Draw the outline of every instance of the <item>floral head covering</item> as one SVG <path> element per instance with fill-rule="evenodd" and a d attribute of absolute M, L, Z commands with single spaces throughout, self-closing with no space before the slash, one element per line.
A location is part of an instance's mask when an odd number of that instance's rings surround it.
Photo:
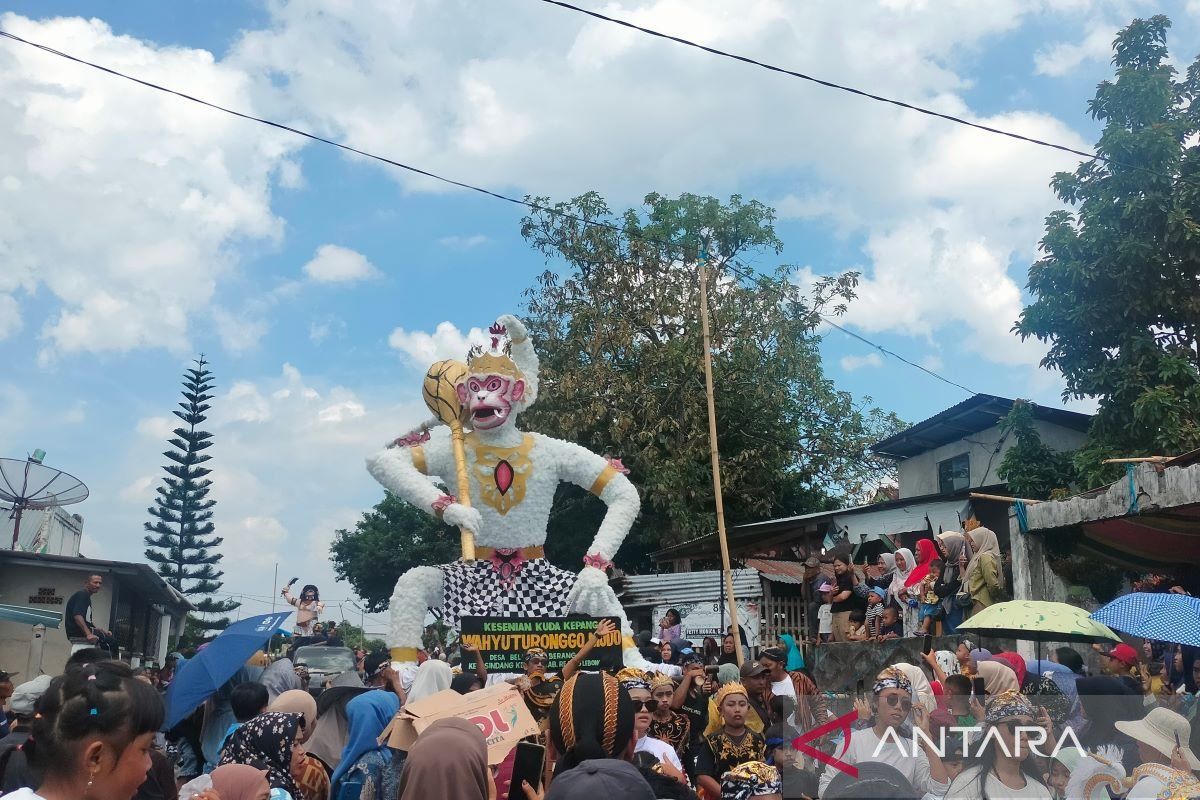
<path fill-rule="evenodd" d="M 873 693 L 877 695 L 881 694 L 885 689 L 892 688 L 900 689 L 912 694 L 912 683 L 904 673 L 893 666 L 884 669 L 878 676 L 873 688 Z"/>
<path fill-rule="evenodd" d="M 1037 676 L 1022 687 L 1022 693 L 1029 697 L 1033 705 L 1044 708 L 1054 723 L 1061 726 L 1067 719 L 1070 713 L 1071 705 L 1070 701 L 1064 694 L 1059 686 L 1050 676 Z"/>
<path fill-rule="evenodd" d="M 778 769 L 760 761 L 752 761 L 738 765 L 723 775 L 721 781 L 721 800 L 748 800 L 748 798 L 770 795 L 778 795 L 782 793 L 782 781 Z"/>
<path fill-rule="evenodd" d="M 615 676 L 619 684 L 628 691 L 638 689 L 651 690 L 651 684 L 646 673 L 639 669 L 632 667 L 626 667 L 619 671 Z"/>
<path fill-rule="evenodd" d="M 300 713 L 266 712 L 248 721 L 233 734 L 222 752 L 220 765 L 233 764 L 246 764 L 266 769 L 268 781 L 271 787 L 285 790 L 294 797 L 300 796 L 299 789 L 290 771 L 292 748 L 300 733 L 304 718 Z"/>
<path fill-rule="evenodd" d="M 1032 705 L 1026 697 L 1018 692 L 1010 690 L 998 694 L 987 703 L 985 721 L 989 725 L 994 725 L 1000 722 L 1015 717 L 1022 716 L 1035 717 L 1035 712 Z"/>

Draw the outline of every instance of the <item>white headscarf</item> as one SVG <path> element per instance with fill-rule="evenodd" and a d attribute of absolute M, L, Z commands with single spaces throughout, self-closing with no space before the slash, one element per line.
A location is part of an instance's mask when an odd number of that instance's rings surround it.
<path fill-rule="evenodd" d="M 892 581 L 889 587 L 889 591 L 893 598 L 898 598 L 900 593 L 904 591 L 907 578 L 916 567 L 917 563 L 915 558 L 911 550 L 907 548 L 900 548 L 894 553 L 897 557 L 902 556 L 905 563 L 905 569 L 901 570 L 897 562 L 893 575 Z"/>
<path fill-rule="evenodd" d="M 422 664 L 418 668 L 410 690 L 407 694 L 407 702 L 413 702 L 428 697 L 438 692 L 450 689 L 453 676 L 451 668 L 446 662 L 436 659 L 430 659 Z"/>
<path fill-rule="evenodd" d="M 927 713 L 931 713 L 937 708 L 936 699 L 931 686 L 923 671 L 920 667 L 905 663 L 898 663 L 891 666 L 903 673 L 909 679 L 914 703 L 920 703 L 925 709 Z"/>

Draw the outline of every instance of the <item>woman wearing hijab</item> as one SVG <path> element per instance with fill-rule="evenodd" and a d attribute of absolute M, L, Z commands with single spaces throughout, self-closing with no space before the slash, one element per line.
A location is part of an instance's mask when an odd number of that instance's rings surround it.
<path fill-rule="evenodd" d="M 925 675 L 923 670 L 918 666 L 906 663 L 898 663 L 891 666 L 906 676 L 909 682 L 914 702 L 923 706 L 927 712 L 933 712 L 937 707 L 937 702 L 935 694 L 929 681 Z"/>
<path fill-rule="evenodd" d="M 1018 685 L 1022 690 L 1025 687 L 1027 674 L 1027 668 L 1025 660 L 1019 654 L 1012 652 L 1000 652 L 992 654 L 992 660 L 1004 663 L 1012 669 L 1017 679 Z"/>
<path fill-rule="evenodd" d="M 289 690 L 298 690 L 303 688 L 301 680 L 295 670 L 295 666 L 291 660 L 286 657 L 274 662 L 265 669 L 258 680 L 267 688 L 270 701 L 274 701 L 278 696 Z"/>
<path fill-rule="evenodd" d="M 963 533 L 954 531 L 948 531 L 937 535 L 937 544 L 944 562 L 942 582 L 949 585 L 955 582 L 961 582 L 964 563 L 970 560 L 970 548 Z M 959 593 L 956 592 L 943 601 L 943 634 L 954 634 L 962 621 L 965 609 L 955 601 Z"/>
<path fill-rule="evenodd" d="M 785 668 L 788 673 L 799 670 L 804 670 L 806 666 L 803 653 L 795 639 L 791 634 L 781 634 L 780 639 L 784 646 L 787 656 L 787 660 Z"/>
<path fill-rule="evenodd" d="M 293 765 L 303 753 L 298 741 L 302 732 L 303 716 L 299 714 L 267 712 L 250 720 L 235 732 L 222 752 L 221 765 L 232 764 L 247 764 L 266 768 L 270 788 L 286 790 L 295 800 L 301 800 L 302 796 L 292 773 Z"/>
<path fill-rule="evenodd" d="M 382 798 L 395 798 L 402 764 L 385 745 L 379 744 L 378 739 L 400 706 L 398 697 L 394 693 L 383 691 L 371 691 L 354 698 L 346 706 L 348 729 L 347 739 L 337 768 L 331 778 L 332 796 L 337 797 L 343 783 L 361 783 L 363 796 Z M 440 661 L 427 661 L 422 667 L 437 663 L 449 667 Z M 368 795 L 368 785 L 373 793 Z"/>
<path fill-rule="evenodd" d="M 430 798 L 452 798 L 456 800 L 488 800 L 492 778 L 488 767 L 486 742 L 479 727 L 463 719 L 451 718 L 437 721 L 420 734 L 409 753 L 399 780 L 399 800 L 426 800 Z M 517 786 L 514 796 L 523 796 Z"/>
<path fill-rule="evenodd" d="M 894 553 L 895 563 L 895 568 L 889 590 L 899 607 L 905 637 L 913 635 L 918 626 L 918 613 L 916 597 L 911 598 L 913 604 L 908 603 L 910 598 L 906 590 L 906 583 L 916 568 L 917 564 L 912 551 L 907 548 L 900 548 Z"/>
<path fill-rule="evenodd" d="M 294 762 L 292 773 L 305 800 L 328 800 L 330 793 L 330 783 L 329 776 L 320 760 L 305 752 L 298 764 Z M 292 713 L 301 715 L 304 721 L 302 733 L 297 741 L 305 744 L 315 731 L 317 714 L 317 702 L 308 692 L 301 690 L 289 690 L 278 697 L 268 707 L 268 712 Z"/>
<path fill-rule="evenodd" d="M 432 659 L 421 664 L 417 671 L 411 688 L 407 696 L 407 702 L 411 703 L 428 697 L 439 692 L 450 689 L 453 678 L 452 670 L 447 663 L 436 659 Z"/>
<path fill-rule="evenodd" d="M 913 592 L 913 587 L 917 586 L 928 576 L 931 563 L 938 558 L 937 547 L 931 539 L 919 539 L 917 543 L 917 566 L 909 574 L 905 581 L 905 588 Z"/>
<path fill-rule="evenodd" d="M 219 795 L 222 800 L 269 800 L 271 789 L 267 771 L 248 765 L 240 764 L 227 764 L 216 768 L 210 775 L 212 787 Z"/>
<path fill-rule="evenodd" d="M 1019 692 L 1020 686 L 1015 673 L 1007 664 L 989 659 L 988 661 L 977 661 L 975 676 L 983 679 L 986 694 L 990 697 L 1006 692 Z"/>
<path fill-rule="evenodd" d="M 865 582 L 870 588 L 879 588 L 885 591 L 889 591 L 895 569 L 895 557 L 893 553 L 883 552 L 877 558 L 874 566 L 875 576 L 867 575 Z"/>
<path fill-rule="evenodd" d="M 1003 599 L 1005 588 L 1002 555 L 996 534 L 986 527 L 978 527 L 967 534 L 973 554 L 967 565 L 964 575 L 966 589 L 971 596 L 973 613 L 977 613 Z"/>

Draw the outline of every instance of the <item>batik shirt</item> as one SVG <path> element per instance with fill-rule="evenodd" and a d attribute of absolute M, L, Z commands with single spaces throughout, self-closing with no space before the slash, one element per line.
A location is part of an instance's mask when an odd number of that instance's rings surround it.
<path fill-rule="evenodd" d="M 686 751 L 689 745 L 691 724 L 687 715 L 672 710 L 670 719 L 663 721 L 656 717 L 652 718 L 648 731 L 648 736 L 667 742 L 682 756 Z"/>

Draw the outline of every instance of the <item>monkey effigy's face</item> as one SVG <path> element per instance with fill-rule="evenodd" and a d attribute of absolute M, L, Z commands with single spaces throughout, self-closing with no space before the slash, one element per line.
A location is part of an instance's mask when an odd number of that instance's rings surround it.
<path fill-rule="evenodd" d="M 460 402 L 468 409 L 472 427 L 476 430 L 487 430 L 499 428 L 513 416 L 513 406 L 521 400 L 524 395 L 524 381 L 497 374 L 489 375 L 472 375 L 456 387 Z"/>

